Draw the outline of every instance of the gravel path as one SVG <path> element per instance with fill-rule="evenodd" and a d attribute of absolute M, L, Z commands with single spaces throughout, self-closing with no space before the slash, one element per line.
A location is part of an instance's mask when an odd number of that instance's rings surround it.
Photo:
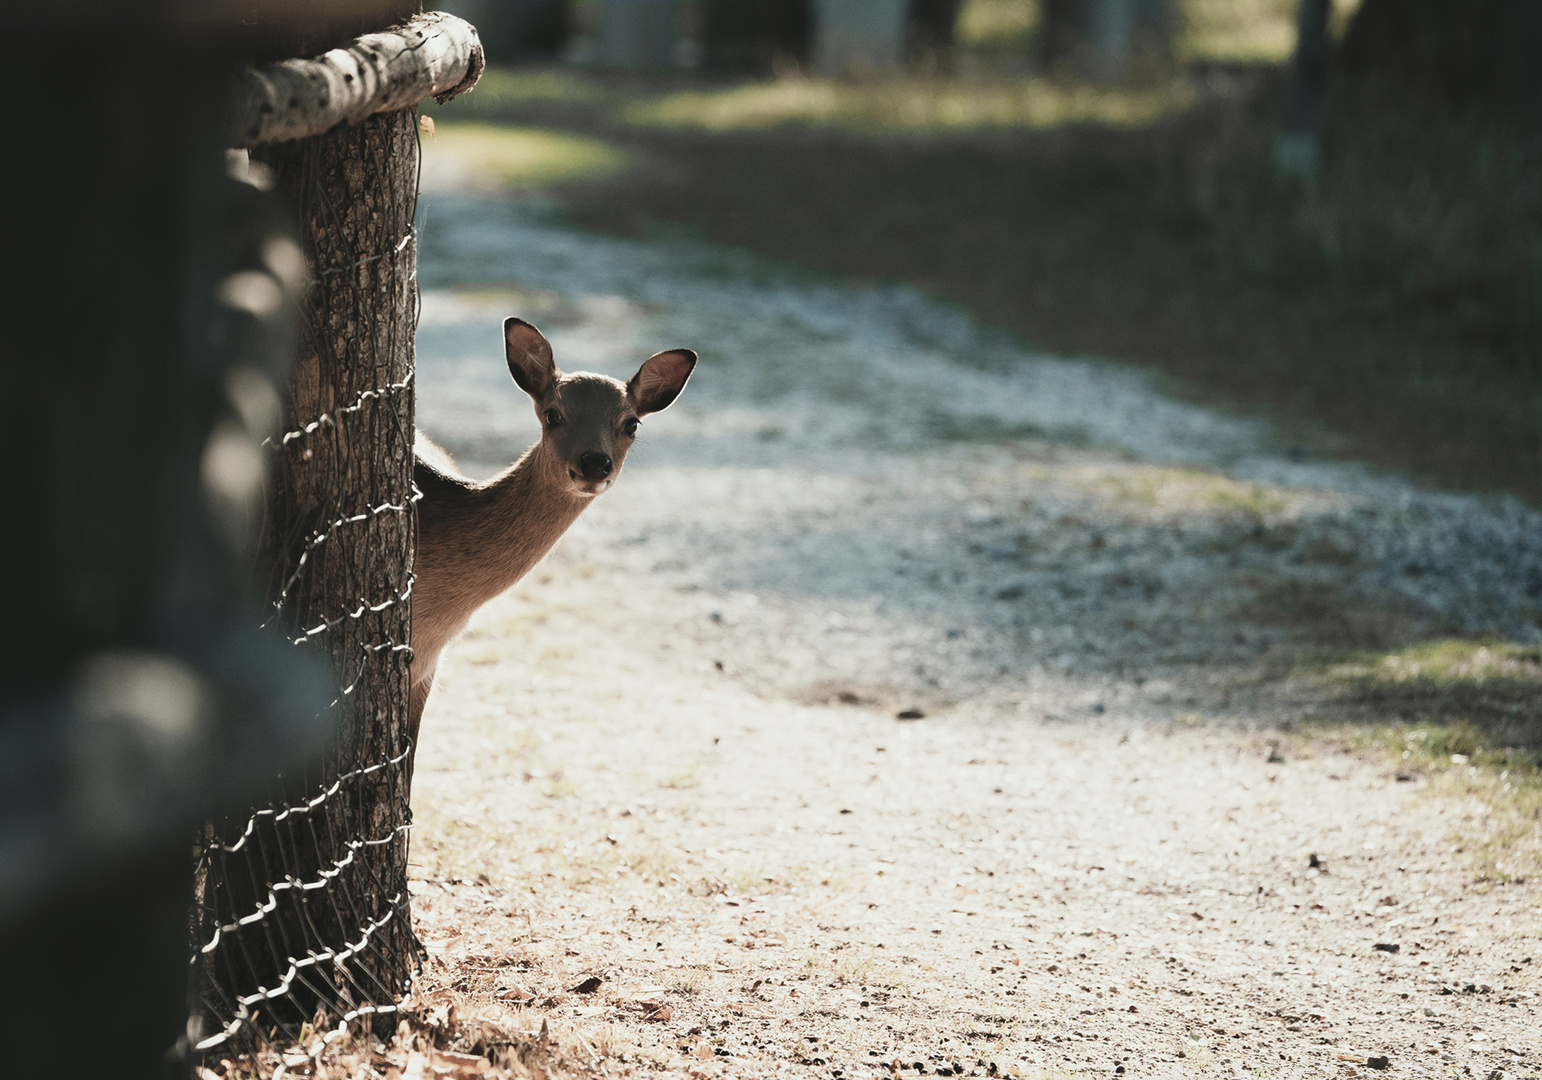
<path fill-rule="evenodd" d="M 1478 888 L 1454 838 L 1481 828 L 1482 807 L 1425 795 L 1381 766 L 1278 733 L 1322 705 L 1260 677 L 1302 640 L 1363 648 L 1442 628 L 1542 641 L 1542 517 L 1510 500 L 1438 493 L 1346 464 L 1300 460 L 1256 425 L 1162 396 L 1147 376 L 1105 364 L 1042 357 L 905 288 L 814 279 L 704 244 L 615 240 L 571 232 L 535 204 L 442 190 L 422 201 L 419 424 L 474 473 L 500 468 L 535 437 L 535 419 L 499 358 L 497 323 L 516 312 L 546 330 L 562 367 L 626 376 L 656 348 L 688 344 L 704 358 L 681 403 L 648 422 L 620 483 L 584 517 L 542 569 L 484 611 L 447 658 L 425 721 L 417 779 L 416 910 L 437 954 L 429 991 L 526 1033 L 551 1024 L 576 1074 L 670 1073 L 723 1076 L 928 1074 L 1305 1076 L 1350 1073 L 1383 1056 L 1404 1075 L 1535 1075 L 1542 1064 L 1536 973 L 1542 966 L 1542 891 L 1535 882 Z"/>

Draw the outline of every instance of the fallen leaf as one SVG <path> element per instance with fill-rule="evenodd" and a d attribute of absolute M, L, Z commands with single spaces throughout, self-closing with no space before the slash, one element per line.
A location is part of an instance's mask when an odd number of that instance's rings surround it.
<path fill-rule="evenodd" d="M 477 1075 L 486 1070 L 491 1068 L 491 1064 L 486 1058 L 479 1055 L 459 1053 L 450 1051 L 434 1051 L 431 1066 L 437 1068 L 448 1067 L 458 1073 L 465 1070 L 475 1070 Z"/>

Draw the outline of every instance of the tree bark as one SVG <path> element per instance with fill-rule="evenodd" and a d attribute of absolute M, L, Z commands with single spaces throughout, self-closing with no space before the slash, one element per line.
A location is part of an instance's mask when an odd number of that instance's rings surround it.
<path fill-rule="evenodd" d="M 285 429 L 293 434 L 281 448 L 271 500 L 269 538 L 274 600 L 287 633 L 323 654 L 338 679 L 338 744 L 319 777 L 304 777 L 286 792 L 290 805 L 336 788 L 319 810 L 325 824 L 274 844 L 297 862 L 286 870 L 307 881 L 346 864 L 328 887 L 295 898 L 284 919 L 311 932 L 286 934 L 318 951 L 358 949 L 346 962 L 325 968 L 328 983 L 308 986 L 334 1014 L 393 1003 L 408 991 L 420 950 L 411 930 L 407 888 L 407 834 L 411 760 L 407 732 L 411 573 L 413 558 L 412 479 L 414 339 L 418 312 L 414 229 L 418 152 L 415 109 L 374 115 L 319 136 L 266 148 L 260 154 L 300 218 L 309 281 L 303 299 L 301 352 L 293 373 Z M 318 1004 L 301 991 L 296 1000 L 300 1020 Z"/>
<path fill-rule="evenodd" d="M 441 104 L 473 87 L 486 65 L 477 30 L 463 20 L 439 11 L 418 15 L 400 27 L 359 38 L 346 48 L 335 48 L 316 58 L 286 60 L 261 71 L 247 71 L 234 93 L 229 128 L 231 146 L 247 147 L 320 135 L 343 123 L 355 123 L 375 114 L 411 108 L 424 97 L 434 96 Z"/>
<path fill-rule="evenodd" d="M 254 1013 L 293 1040 L 319 1007 L 337 1021 L 388 1011 L 409 991 L 421 951 L 410 926 L 407 874 L 411 748 L 408 731 L 413 524 L 414 342 L 418 308 L 414 224 L 418 167 L 416 112 L 410 105 L 429 92 L 446 98 L 471 86 L 482 66 L 474 29 L 448 16 L 431 14 L 386 34 L 367 35 L 314 61 L 287 61 L 247 78 L 245 102 L 275 101 L 293 86 L 295 104 L 266 114 L 245 135 L 299 220 L 305 266 L 299 356 L 290 375 L 282 438 L 273 440 L 264 558 L 275 622 L 301 650 L 321 656 L 336 680 L 337 741 L 319 770 L 283 777 L 275 803 L 247 819 L 230 820 L 212 838 L 209 872 L 200 886 L 207 920 L 204 969 L 217 1023 L 199 1046 L 216 1045 Z M 339 84 L 349 88 L 346 101 L 330 95 Z"/>
<path fill-rule="evenodd" d="M 1298 39 L 1293 61 L 1290 95 L 1284 123 L 1273 148 L 1273 160 L 1276 176 L 1283 181 L 1310 182 L 1317 174 L 1319 162 L 1319 125 L 1328 72 L 1330 0 L 1301 0 L 1298 15 Z"/>

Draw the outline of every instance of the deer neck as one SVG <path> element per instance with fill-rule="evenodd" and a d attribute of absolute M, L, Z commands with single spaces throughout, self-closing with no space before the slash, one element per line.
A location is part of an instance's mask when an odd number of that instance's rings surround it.
<path fill-rule="evenodd" d="M 467 552 L 466 577 L 484 582 L 488 600 L 512 586 L 541 561 L 594 498 L 573 493 L 563 464 L 543 441 L 533 445 L 514 465 L 474 489 L 480 542 Z"/>

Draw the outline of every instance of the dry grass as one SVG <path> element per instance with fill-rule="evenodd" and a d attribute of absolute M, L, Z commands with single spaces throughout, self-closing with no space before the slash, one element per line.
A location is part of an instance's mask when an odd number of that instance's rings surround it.
<path fill-rule="evenodd" d="M 451 154 L 474 173 L 482 186 L 527 188 L 608 178 L 623 172 L 630 162 L 626 153 L 600 139 L 569 133 L 474 123 L 436 123 L 434 135 L 424 137 L 429 144 L 427 153 L 443 152 Z"/>
<path fill-rule="evenodd" d="M 1203 513 L 1240 517 L 1260 521 L 1319 497 L 1312 492 L 1296 491 L 1269 484 L 1240 482 L 1217 471 L 1133 464 L 1126 469 L 1107 476 L 1102 483 L 1102 491 L 1120 502 L 1126 502 L 1168 515 Z"/>
<path fill-rule="evenodd" d="M 726 132 L 785 126 L 801 126 L 877 135 L 1011 129 L 1047 130 L 1066 125 L 1092 123 L 1117 127 L 1148 124 L 1158 117 L 1187 106 L 1194 96 L 1190 84 L 1180 81 L 1153 88 L 1106 88 L 1054 82 L 1048 79 L 928 83 L 906 78 L 857 84 L 799 78 L 722 88 L 681 91 L 626 106 L 623 115 L 630 125 Z"/>
<path fill-rule="evenodd" d="M 1297 668 L 1341 690 L 1340 703 L 1355 708 L 1359 721 L 1309 724 L 1302 735 L 1385 761 L 1400 781 L 1423 781 L 1429 796 L 1457 801 L 1464 811 L 1464 825 L 1452 836 L 1453 850 L 1469 858 L 1478 881 L 1499 882 L 1522 880 L 1542 874 L 1542 655 L 1536 648 L 1498 641 L 1441 638 L 1325 663 L 1321 658 Z"/>
<path fill-rule="evenodd" d="M 1023 79 L 984 76 L 967 80 L 930 80 L 901 77 L 855 83 L 793 75 L 772 80 L 711 84 L 679 80 L 603 80 L 570 71 L 489 71 L 473 95 L 447 108 L 427 110 L 443 118 L 497 117 L 546 110 L 554 116 L 595 115 L 626 128 L 727 133 L 782 128 L 840 131 L 856 135 L 932 134 L 1009 129 L 1048 130 L 1074 124 L 1137 126 L 1190 106 L 1194 99 L 1193 86 L 1181 78 L 1153 86 L 1100 87 L 1041 78 Z M 565 140 L 554 134 L 459 121 L 454 127 L 440 124 L 441 135 L 461 140 L 490 165 L 507 167 L 521 180 L 557 182 L 570 178 L 563 171 L 584 167 L 617 168 L 620 152 L 591 140 Z M 511 133 L 500 142 L 500 129 Z"/>

